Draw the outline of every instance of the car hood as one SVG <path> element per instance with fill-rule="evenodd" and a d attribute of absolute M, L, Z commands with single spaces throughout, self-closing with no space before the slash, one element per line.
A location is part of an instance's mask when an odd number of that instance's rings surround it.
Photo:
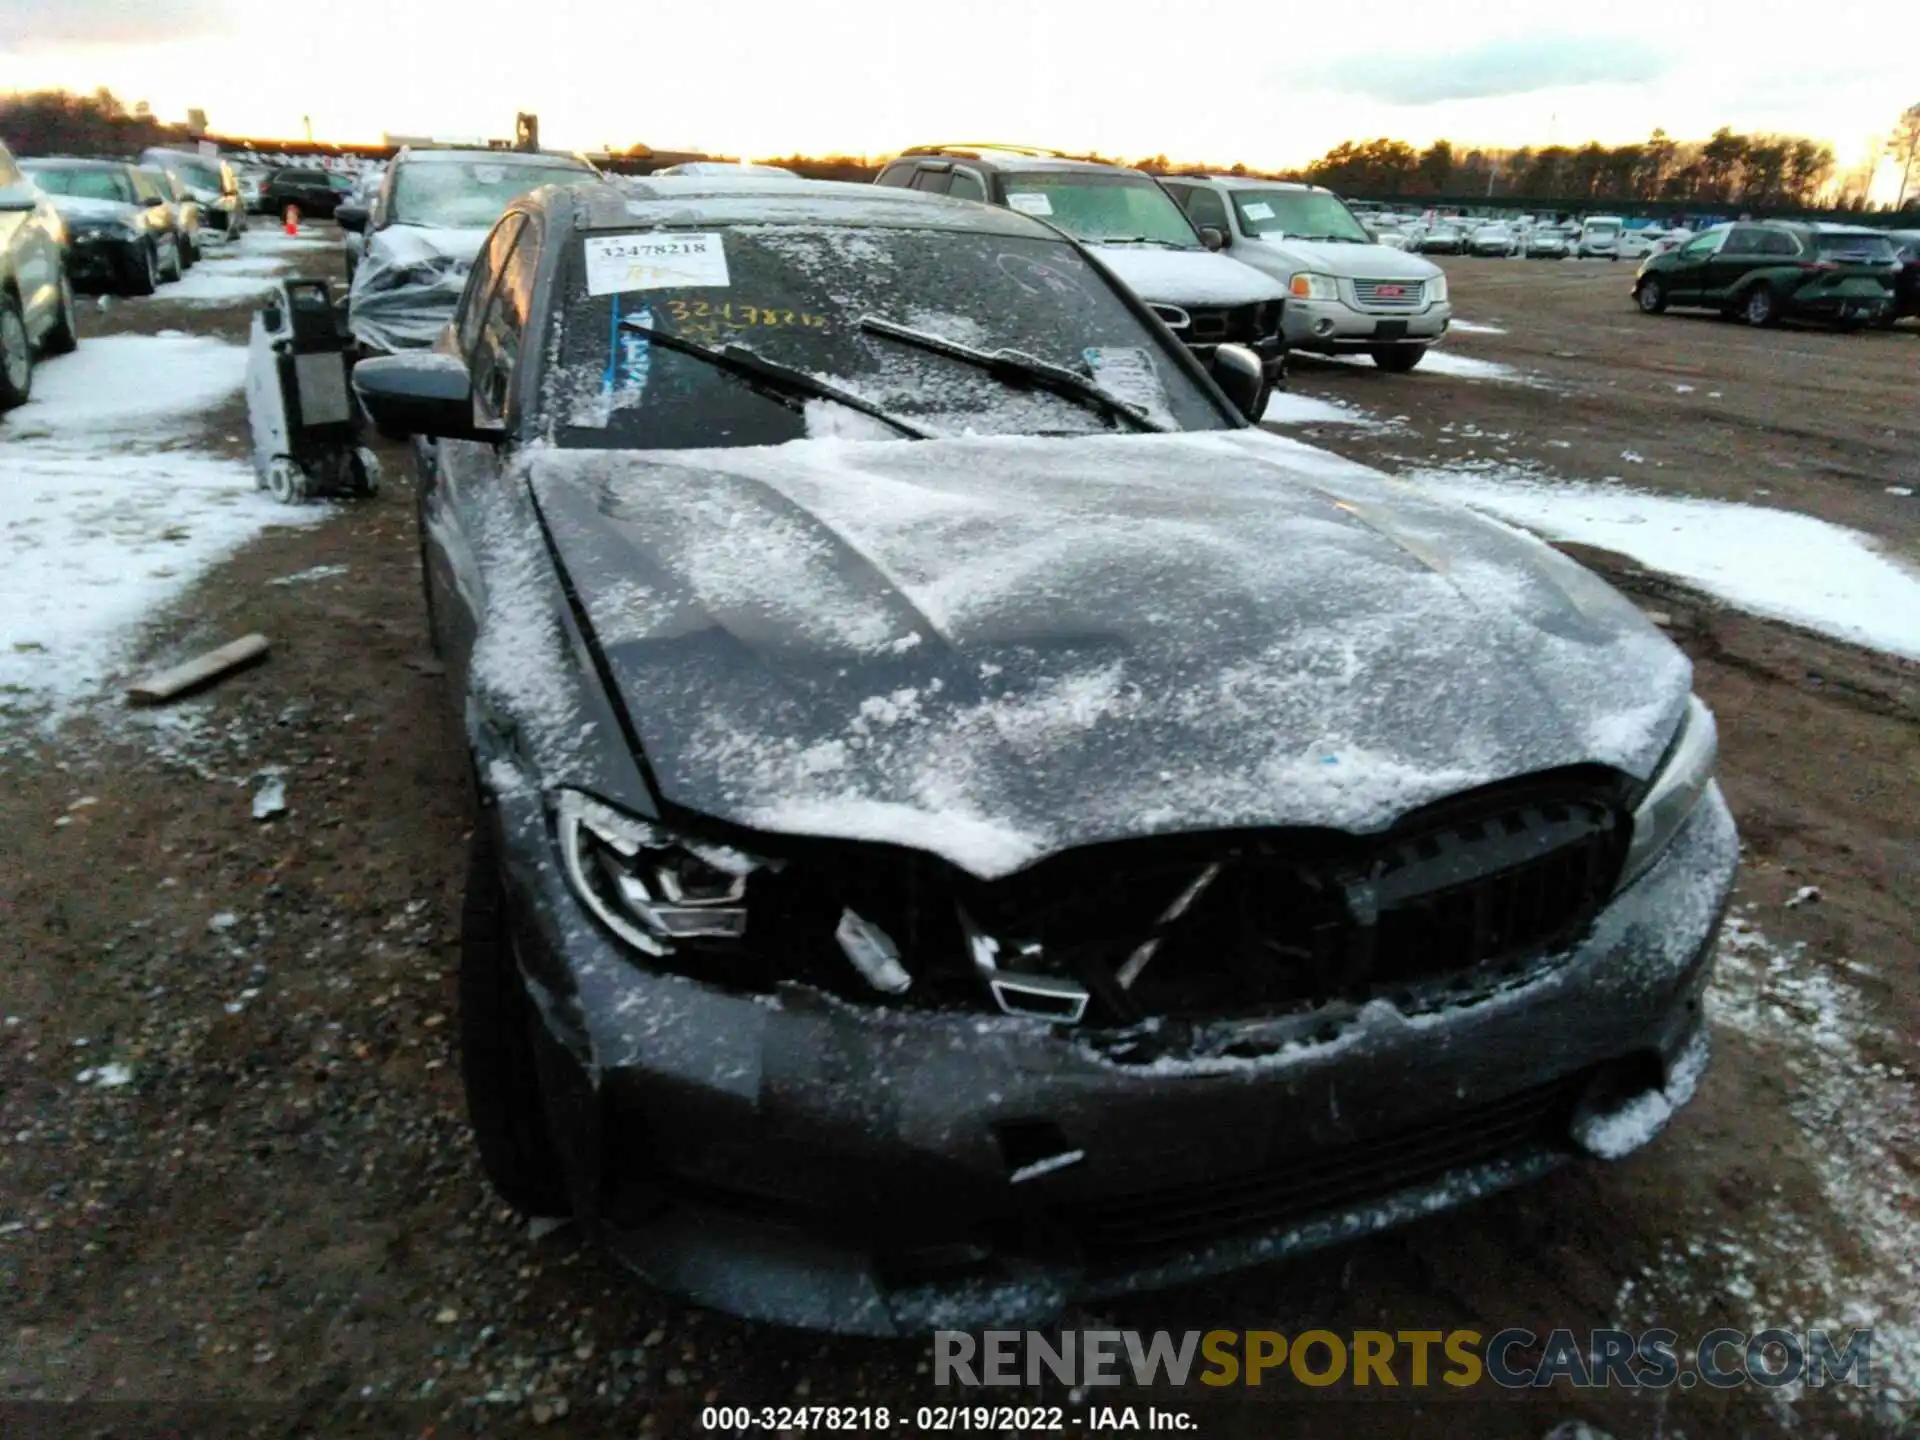
<path fill-rule="evenodd" d="M 448 258 L 470 267 L 489 232 L 484 228 L 452 228 L 400 225 L 393 225 L 374 232 L 365 247 L 368 258 L 400 268 Z"/>
<path fill-rule="evenodd" d="M 1179 305 L 1234 306 L 1282 298 L 1285 290 L 1272 278 L 1229 257 L 1203 249 L 1181 250 L 1147 246 L 1093 244 L 1088 248 L 1143 300 Z"/>
<path fill-rule="evenodd" d="M 127 203 L 87 197 L 49 194 L 48 199 L 56 211 L 64 219 L 73 222 L 130 222 L 139 215 L 142 207 Z"/>
<path fill-rule="evenodd" d="M 1543 543 L 1328 454 L 1256 431 L 1161 436 L 866 443 L 820 439 L 767 448 L 643 453 L 535 448 L 518 461 L 664 802 L 763 832 L 890 842 L 925 850 L 989 879 L 1071 846 L 1149 835 L 1253 826 L 1384 827 L 1416 806 L 1493 781 L 1589 762 L 1647 778 L 1677 725 L 1691 685 L 1689 661 L 1621 596 Z"/>
<path fill-rule="evenodd" d="M 1286 238 L 1256 240 L 1245 246 L 1247 263 L 1260 265 L 1262 269 L 1276 268 L 1289 275 L 1303 270 L 1348 278 L 1427 280 L 1442 273 L 1439 267 L 1416 255 L 1382 244 L 1315 243 Z"/>

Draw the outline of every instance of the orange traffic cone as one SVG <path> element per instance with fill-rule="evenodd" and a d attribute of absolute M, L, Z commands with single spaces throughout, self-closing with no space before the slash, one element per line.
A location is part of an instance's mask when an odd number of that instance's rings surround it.
<path fill-rule="evenodd" d="M 300 212 L 297 205 L 289 204 L 284 211 L 284 217 L 285 234 L 290 235 L 297 235 Z"/>

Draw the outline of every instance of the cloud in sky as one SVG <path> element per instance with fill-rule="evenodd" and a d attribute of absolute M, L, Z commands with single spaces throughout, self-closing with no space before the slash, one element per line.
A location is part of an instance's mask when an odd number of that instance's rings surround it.
<path fill-rule="evenodd" d="M 20 53 L 65 47 L 135 45 L 195 38 L 216 33 L 229 21 L 227 0 L 0 0 L 0 50 Z"/>
<path fill-rule="evenodd" d="M 1356 56 L 1346 59 L 1321 85 L 1338 93 L 1359 94 L 1392 105 L 1419 106 L 1451 101 L 1527 94 L 1552 89 L 1600 84 L 1643 83 L 1657 79 L 1673 68 L 1673 59 L 1633 38 L 1540 33 L 1497 38 L 1449 54 L 1430 50 Z"/>

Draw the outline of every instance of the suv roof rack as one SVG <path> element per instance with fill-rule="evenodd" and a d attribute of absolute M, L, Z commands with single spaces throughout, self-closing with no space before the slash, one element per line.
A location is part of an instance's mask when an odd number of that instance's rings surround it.
<path fill-rule="evenodd" d="M 998 142 L 952 142 L 948 143 L 912 146 L 902 151 L 901 155 L 920 155 L 953 153 L 976 154 L 982 150 L 1013 154 L 1034 158 L 1074 158 L 1061 151 L 1040 147 Z"/>

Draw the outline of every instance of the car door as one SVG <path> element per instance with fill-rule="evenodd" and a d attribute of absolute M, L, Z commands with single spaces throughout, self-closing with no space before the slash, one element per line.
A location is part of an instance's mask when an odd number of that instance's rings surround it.
<path fill-rule="evenodd" d="M 439 440 L 433 445 L 433 464 L 419 487 L 423 564 L 435 641 L 454 681 L 452 694 L 465 695 L 485 594 L 476 541 L 476 506 L 484 501 L 486 488 L 500 483 L 499 448 L 485 441 Z M 499 221 L 477 258 L 453 321 L 452 341 L 473 376 L 476 420 L 505 423 L 525 308 L 511 296 L 497 317 L 515 244 L 527 222 L 522 212 L 512 212 Z M 508 325 L 514 313 L 520 316 L 518 327 Z"/>
<path fill-rule="evenodd" d="M 1695 305 L 1707 303 L 1704 299 L 1708 283 L 1708 267 L 1727 234 L 1725 230 L 1715 230 L 1699 236 L 1689 241 L 1673 254 L 1672 260 L 1658 272 L 1667 291 L 1670 303 L 1680 305 Z"/>
<path fill-rule="evenodd" d="M 1710 258 L 1705 269 L 1702 302 L 1709 305 L 1724 305 L 1736 299 L 1744 287 L 1742 282 L 1755 271 L 1768 263 L 1764 248 L 1765 230 L 1757 225 L 1737 224 L 1730 227 L 1722 244 Z"/>
<path fill-rule="evenodd" d="M 55 320 L 61 301 L 61 238 L 63 231 L 51 204 L 16 164 L 4 147 L 0 147 L 0 222 L 0 239 L 7 251 L 7 263 L 0 272 L 13 274 L 21 299 L 24 319 L 29 335 L 37 339 Z"/>
<path fill-rule="evenodd" d="M 148 232 L 156 237 L 160 248 L 160 254 L 165 255 L 170 247 L 177 247 L 177 231 L 173 209 L 152 177 L 140 168 L 131 166 L 126 169 L 134 191 L 135 202 L 144 208 L 148 216 Z"/>

